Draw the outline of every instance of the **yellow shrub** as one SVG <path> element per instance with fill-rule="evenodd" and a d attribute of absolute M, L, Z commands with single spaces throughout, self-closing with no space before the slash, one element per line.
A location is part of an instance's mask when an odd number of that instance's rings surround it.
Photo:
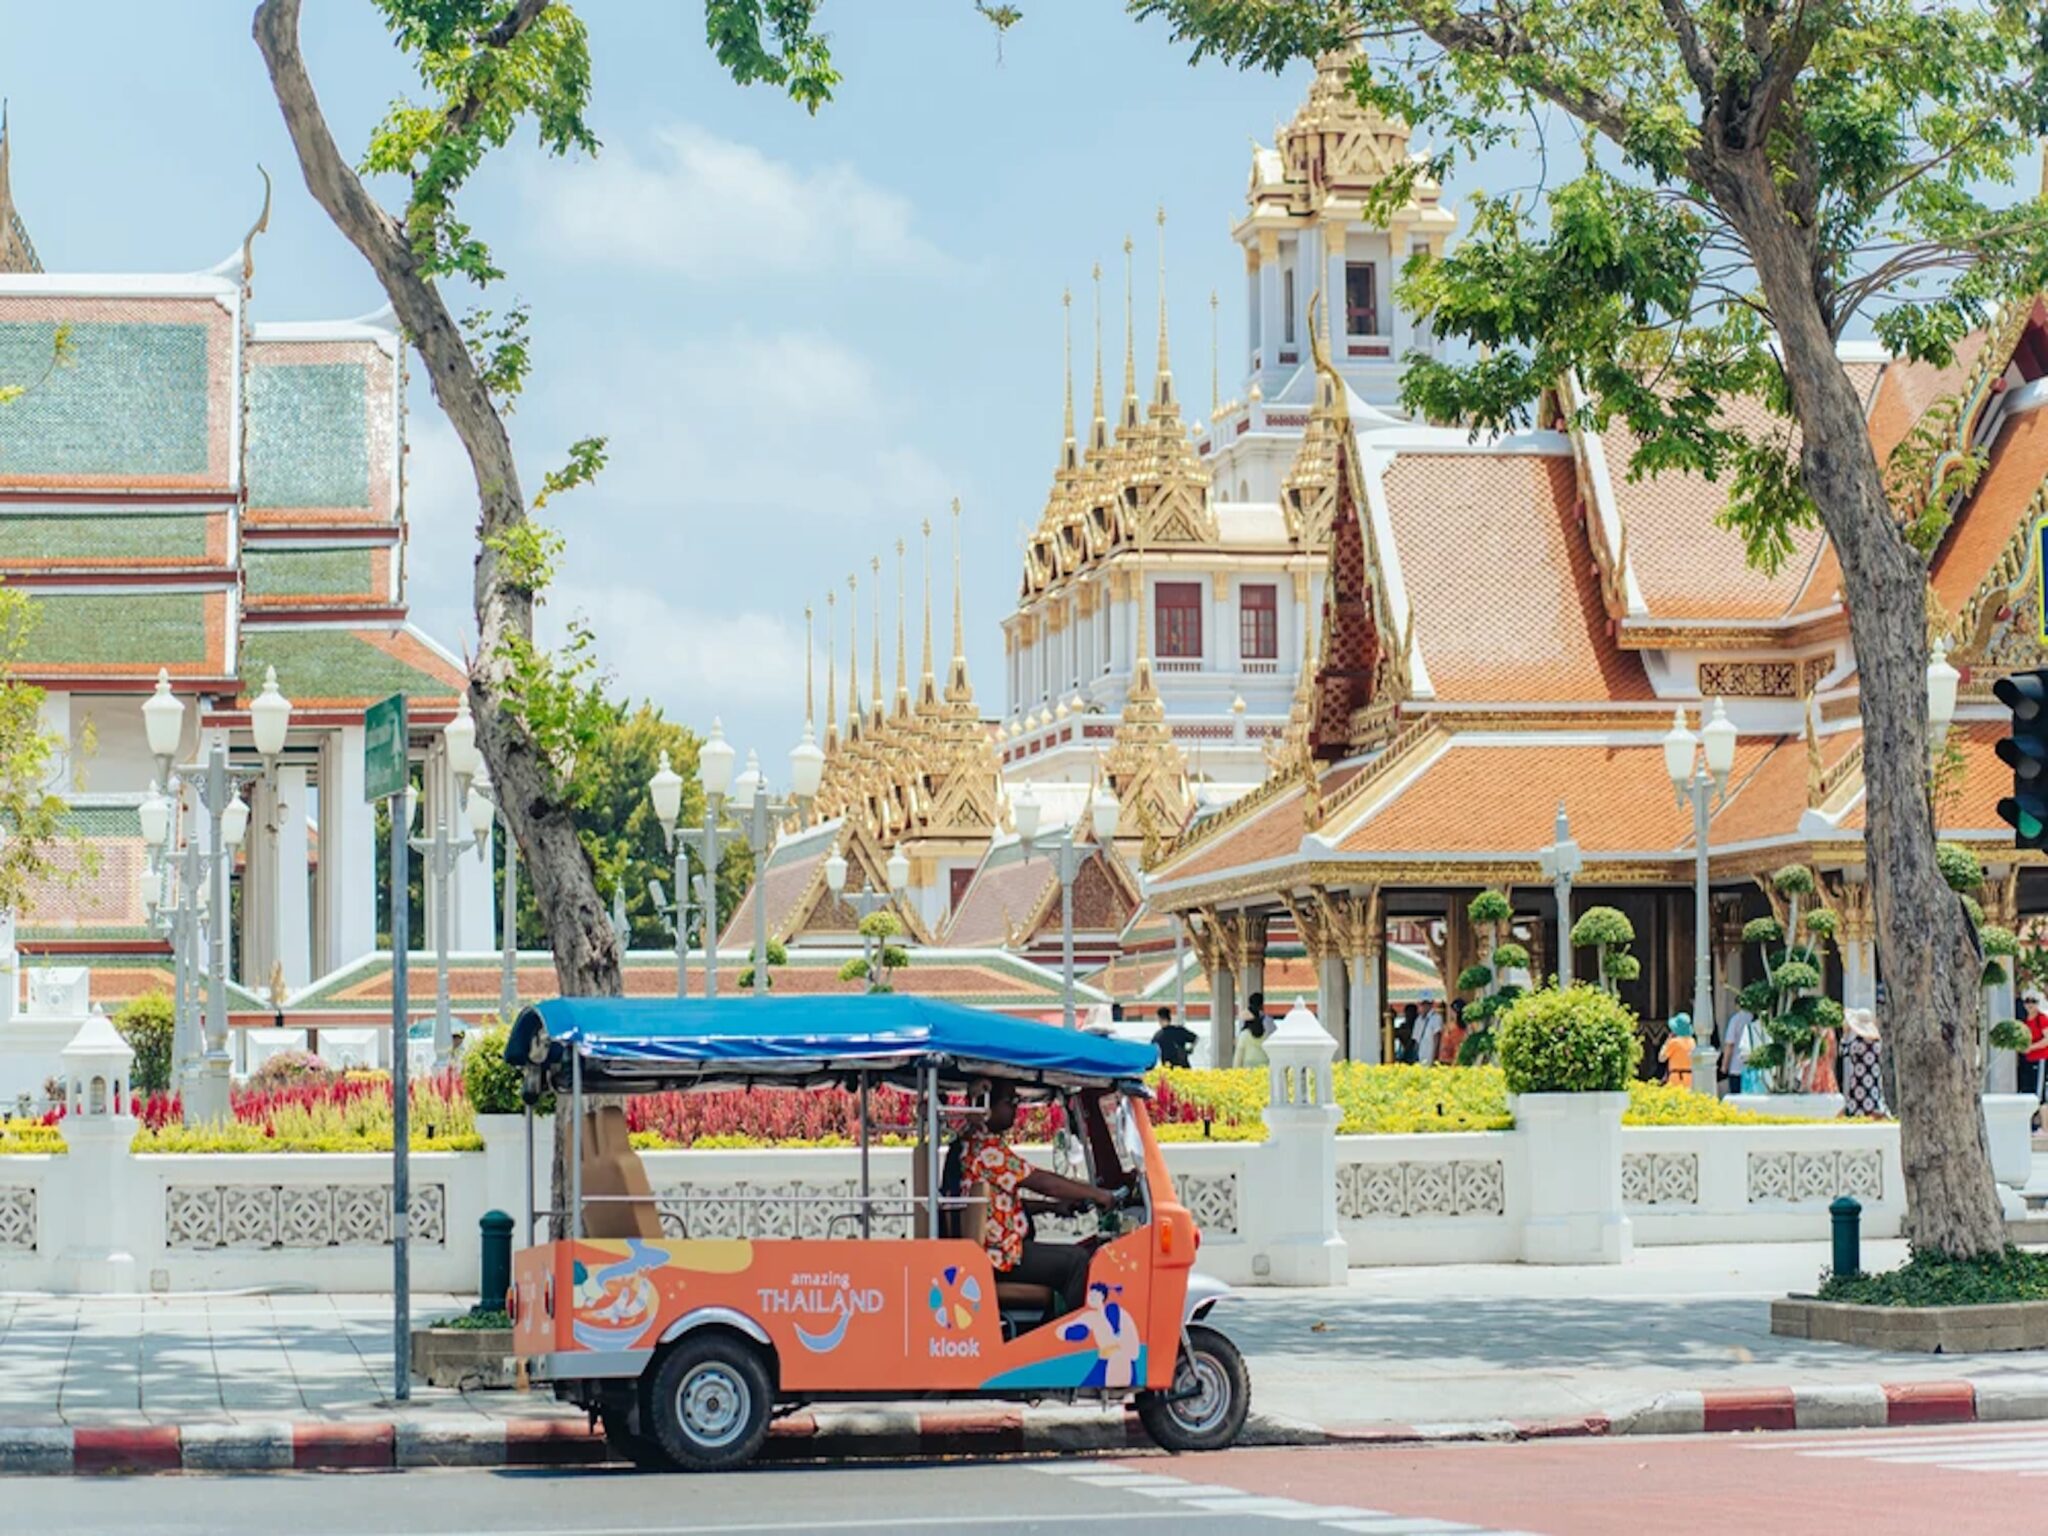
<path fill-rule="evenodd" d="M 7 1118 L 0 1120 L 0 1156 L 30 1154 L 62 1154 L 67 1150 L 59 1127 L 43 1125 L 39 1120 Z"/>

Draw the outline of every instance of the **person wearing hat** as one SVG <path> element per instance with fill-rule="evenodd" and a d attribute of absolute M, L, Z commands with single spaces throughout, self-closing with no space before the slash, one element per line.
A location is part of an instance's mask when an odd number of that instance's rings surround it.
<path fill-rule="evenodd" d="M 1665 1068 L 1665 1081 L 1668 1086 L 1691 1089 L 1693 1080 L 1693 1058 L 1695 1046 L 1692 1023 L 1688 1014 L 1680 1013 L 1670 1018 L 1670 1034 L 1659 1051 L 1659 1058 Z"/>

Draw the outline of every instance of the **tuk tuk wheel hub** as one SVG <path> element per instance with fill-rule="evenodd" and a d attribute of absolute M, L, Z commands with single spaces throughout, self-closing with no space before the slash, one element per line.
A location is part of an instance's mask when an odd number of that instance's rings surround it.
<path fill-rule="evenodd" d="M 692 1440 L 710 1448 L 722 1447 L 743 1435 L 752 1408 L 747 1384 L 720 1362 L 706 1362 L 689 1371 L 677 1391 L 677 1418 Z"/>
<path fill-rule="evenodd" d="M 1172 1389 L 1173 1397 L 1168 1410 L 1191 1434 L 1202 1434 L 1224 1419 L 1229 1407 L 1230 1387 L 1220 1366 L 1205 1354 L 1197 1354 L 1185 1359 Z"/>

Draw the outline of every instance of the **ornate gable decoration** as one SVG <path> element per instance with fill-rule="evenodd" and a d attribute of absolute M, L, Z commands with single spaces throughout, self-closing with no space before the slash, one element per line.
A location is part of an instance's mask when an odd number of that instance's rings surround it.
<path fill-rule="evenodd" d="M 1278 139 L 1287 181 L 1301 206 L 1310 206 L 1331 192 L 1370 190 L 1403 164 L 1408 156 L 1409 135 L 1406 127 L 1359 103 L 1350 89 L 1351 68 L 1359 55 L 1346 49 L 1322 55 L 1306 101 Z"/>

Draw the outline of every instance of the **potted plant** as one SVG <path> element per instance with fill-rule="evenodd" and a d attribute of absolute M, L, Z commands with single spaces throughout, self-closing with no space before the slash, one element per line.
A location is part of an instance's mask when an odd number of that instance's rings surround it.
<path fill-rule="evenodd" d="M 1628 1257 L 1632 1243 L 1621 1190 L 1621 1123 L 1641 1049 L 1634 1015 L 1607 987 L 1583 984 L 1532 992 L 1508 1006 L 1497 1027 L 1497 1049 L 1518 1131 L 1529 1139 L 1530 1210 L 1524 1231 L 1524 1261 L 1535 1263 L 1619 1263 Z"/>

